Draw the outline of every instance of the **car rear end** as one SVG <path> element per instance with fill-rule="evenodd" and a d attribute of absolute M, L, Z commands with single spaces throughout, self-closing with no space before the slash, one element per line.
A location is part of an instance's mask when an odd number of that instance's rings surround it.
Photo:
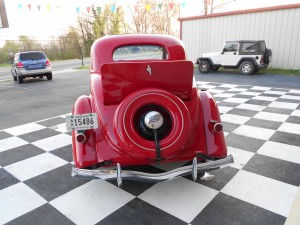
<path fill-rule="evenodd" d="M 27 77 L 37 77 L 40 75 L 48 74 L 52 74 L 52 72 L 51 65 L 49 60 L 43 52 L 36 51 L 34 52 L 23 52 L 19 54 L 19 57 L 17 62 L 16 63 L 16 68 L 17 74 L 18 76 Z"/>

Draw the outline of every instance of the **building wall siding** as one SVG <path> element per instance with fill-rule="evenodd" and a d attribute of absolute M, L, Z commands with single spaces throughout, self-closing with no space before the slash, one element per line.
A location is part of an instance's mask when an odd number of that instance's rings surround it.
<path fill-rule="evenodd" d="M 273 57 L 269 67 L 289 69 L 300 69 L 300 4 L 294 4 L 289 8 L 288 6 L 282 7 L 275 7 L 256 10 L 248 10 L 240 11 L 235 14 L 224 13 L 218 14 L 213 14 L 209 16 L 203 16 L 187 18 L 180 18 L 181 26 L 181 38 L 185 45 L 188 59 L 194 62 L 201 53 L 208 52 L 213 52 L 220 51 L 223 45 L 226 41 L 243 40 L 265 40 L 268 48 L 272 49 Z"/>

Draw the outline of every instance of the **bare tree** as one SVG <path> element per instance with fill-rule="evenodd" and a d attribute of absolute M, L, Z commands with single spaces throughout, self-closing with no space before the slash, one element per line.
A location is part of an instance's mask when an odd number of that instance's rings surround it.
<path fill-rule="evenodd" d="M 221 4 L 215 4 L 216 1 L 214 0 L 202 0 L 203 4 L 203 13 L 204 15 L 209 14 L 215 13 L 214 12 L 215 10 L 223 8 L 224 6 L 229 4 L 235 1 L 236 0 L 223 0 Z"/>
<path fill-rule="evenodd" d="M 161 3 L 157 4 L 157 0 L 139 0 L 136 5 L 132 9 L 130 6 L 129 11 L 131 12 L 133 24 L 134 24 L 132 29 L 133 33 L 153 33 L 170 34 L 175 35 L 174 26 L 172 26 L 173 22 L 178 18 L 179 14 L 179 5 L 175 4 L 173 0 L 166 0 Z"/>

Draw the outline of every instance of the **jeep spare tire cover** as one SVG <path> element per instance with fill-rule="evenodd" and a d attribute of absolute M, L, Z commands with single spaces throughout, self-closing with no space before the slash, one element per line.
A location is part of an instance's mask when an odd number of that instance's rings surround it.
<path fill-rule="evenodd" d="M 156 145 L 153 137 L 151 140 L 151 134 L 147 136 L 147 132 L 153 132 L 153 130 L 145 128 L 145 131 L 139 127 L 143 122 L 146 114 L 153 111 L 153 107 L 159 111 L 164 122 L 162 130 L 163 129 L 159 142 L 161 157 L 166 158 L 170 157 L 180 152 L 183 148 L 191 134 L 191 119 L 187 108 L 181 99 L 174 95 L 164 90 L 151 88 L 152 89 L 145 89 L 134 92 L 123 100 L 117 109 L 114 116 L 114 130 L 118 143 L 121 147 L 120 151 L 133 156 L 145 159 L 156 160 Z"/>
<path fill-rule="evenodd" d="M 269 64 L 271 61 L 272 57 L 272 53 L 271 49 L 267 49 L 266 47 L 265 56 L 264 55 L 265 61 L 264 59 L 265 63 Z"/>

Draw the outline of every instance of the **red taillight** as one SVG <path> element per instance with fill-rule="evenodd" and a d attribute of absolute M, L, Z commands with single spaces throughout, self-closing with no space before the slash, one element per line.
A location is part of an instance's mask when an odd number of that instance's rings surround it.
<path fill-rule="evenodd" d="M 222 132 L 223 131 L 223 127 L 221 123 L 216 123 L 214 126 L 214 131 L 218 133 Z"/>
<path fill-rule="evenodd" d="M 47 58 L 46 65 L 46 66 L 50 66 L 50 62 Z"/>
<path fill-rule="evenodd" d="M 78 133 L 76 136 L 76 138 L 77 142 L 82 143 L 86 142 L 87 139 L 84 133 Z"/>
<path fill-rule="evenodd" d="M 18 68 L 23 68 L 25 66 L 20 62 L 18 62 L 17 65 Z"/>
<path fill-rule="evenodd" d="M 264 62 L 264 56 L 262 56 L 260 60 L 260 64 L 263 64 Z"/>

